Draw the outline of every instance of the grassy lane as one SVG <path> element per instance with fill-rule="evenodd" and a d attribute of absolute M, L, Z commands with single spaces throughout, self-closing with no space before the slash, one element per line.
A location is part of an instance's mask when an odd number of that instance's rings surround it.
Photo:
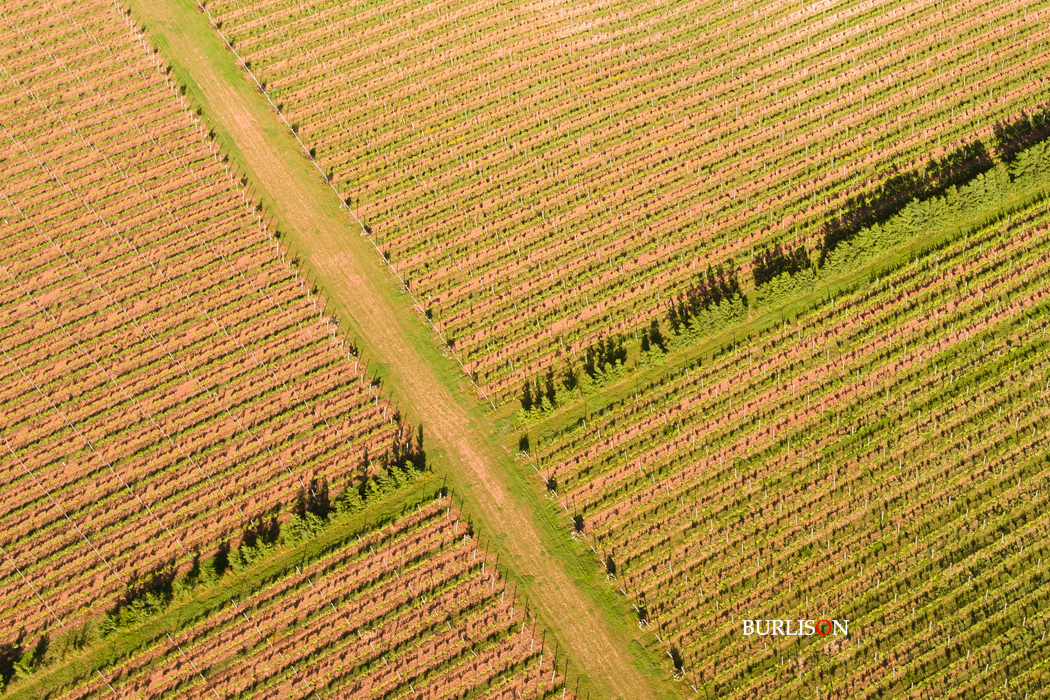
<path fill-rule="evenodd" d="M 489 413 L 471 401 L 466 378 L 447 357 L 377 254 L 288 130 L 226 48 L 196 4 L 187 0 L 131 0 L 133 15 L 169 63 L 240 172 L 244 174 L 329 301 L 329 310 L 348 322 L 365 357 L 411 421 L 425 423 L 427 451 L 439 471 L 448 471 L 450 485 L 478 526 L 481 537 L 512 569 L 508 577 L 522 585 L 570 658 L 570 674 L 581 673 L 594 697 L 646 700 L 672 694 L 651 658 L 661 651 L 632 626 L 625 601 L 616 599 L 602 582 L 587 548 L 566 542 L 564 523 L 544 502 L 522 467 L 501 446 Z"/>

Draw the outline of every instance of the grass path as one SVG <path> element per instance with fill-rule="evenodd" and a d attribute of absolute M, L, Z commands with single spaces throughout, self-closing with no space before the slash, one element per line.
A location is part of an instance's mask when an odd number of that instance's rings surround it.
<path fill-rule="evenodd" d="M 571 674 L 581 673 L 595 697 L 647 700 L 672 694 L 650 659 L 661 651 L 629 623 L 628 606 L 601 583 L 589 550 L 567 544 L 564 528 L 568 520 L 555 517 L 523 470 L 499 444 L 490 415 L 469 399 L 468 380 L 442 351 L 432 330 L 425 325 L 372 246 L 266 100 L 226 48 L 205 15 L 189 0 L 130 0 L 134 20 L 144 27 L 219 139 L 223 147 L 306 264 L 308 272 L 329 300 L 329 310 L 348 323 L 364 355 L 410 420 L 425 423 L 427 449 L 477 524 L 483 543 L 488 539 L 539 610 L 540 619 L 554 632 L 563 653 L 568 652 Z"/>

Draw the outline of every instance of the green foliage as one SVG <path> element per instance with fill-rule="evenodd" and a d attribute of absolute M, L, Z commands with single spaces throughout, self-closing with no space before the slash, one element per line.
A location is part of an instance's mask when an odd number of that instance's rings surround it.
<path fill-rule="evenodd" d="M 314 480 L 308 490 L 310 496 L 301 498 L 298 509 L 282 526 L 274 519 L 245 533 L 239 546 L 227 555 L 229 568 L 235 572 L 242 572 L 273 555 L 280 539 L 289 547 L 321 535 L 335 520 L 362 510 L 367 503 L 381 500 L 418 479 L 425 472 L 425 456 L 421 450 L 404 449 L 401 464 L 392 463 L 372 477 L 357 485 L 351 485 L 332 502 L 328 502 L 326 484 Z M 173 572 L 162 574 L 145 589 L 128 598 L 103 616 L 97 627 L 97 636 L 105 638 L 119 631 L 138 626 L 162 613 L 176 599 L 186 598 L 201 587 L 210 587 L 220 580 L 227 561 L 225 551 L 203 563 L 196 557 L 189 571 L 178 579 Z M 34 657 L 24 657 L 14 667 L 29 669 Z M 83 630 L 84 643 L 95 636 L 94 628 Z M 422 443 L 422 428 L 417 435 Z"/>
<path fill-rule="evenodd" d="M 756 288 L 756 305 L 760 307 L 769 306 L 779 306 L 787 303 L 797 296 L 804 294 L 813 290 L 818 280 L 816 268 L 811 266 L 803 269 L 793 274 L 785 271 L 774 277 L 764 284 Z"/>
<path fill-rule="evenodd" d="M 694 338 L 719 330 L 730 323 L 747 317 L 747 300 L 742 292 L 735 273 L 725 271 L 720 265 L 704 272 L 703 277 L 698 276 L 684 293 L 669 303 L 668 316 L 672 334 L 671 346 L 676 349 L 691 343 Z"/>
<path fill-rule="evenodd" d="M 276 519 L 272 517 L 269 521 L 263 523 L 257 527 L 246 531 L 238 548 L 229 555 L 229 566 L 235 572 L 239 572 L 264 559 L 272 553 L 281 531 Z"/>
<path fill-rule="evenodd" d="M 784 274 L 794 275 L 809 267 L 811 262 L 805 248 L 800 245 L 793 249 L 785 248 L 778 242 L 771 249 L 756 256 L 753 261 L 752 272 L 756 288 Z"/>
<path fill-rule="evenodd" d="M 622 368 L 626 362 L 627 354 L 624 346 L 625 340 L 623 334 L 616 334 L 611 336 L 603 337 L 585 350 L 584 372 L 593 382 L 600 386 L 618 367 Z"/>
<path fill-rule="evenodd" d="M 913 200 L 896 216 L 886 222 L 863 230 L 853 238 L 840 244 L 826 258 L 818 276 L 821 279 L 844 274 L 893 248 L 939 229 L 952 226 L 983 211 L 998 208 L 1003 200 L 1021 188 L 1012 182 L 1007 166 L 1001 164 L 986 173 L 982 173 L 961 188 L 951 187 L 945 195 L 923 201 Z M 1045 180 L 1046 172 L 1039 176 Z"/>
<path fill-rule="evenodd" d="M 12 674 L 20 678 L 29 678 L 43 665 L 50 646 L 50 638 L 46 634 L 41 636 L 37 643 L 32 649 L 18 657 L 20 647 L 9 649 L 6 655 L 10 663 L 5 665 L 10 667 L 0 670 L 0 678 L 5 684 Z"/>
<path fill-rule="evenodd" d="M 585 395 L 590 394 L 611 383 L 614 383 L 625 376 L 625 365 L 618 359 L 613 363 L 607 362 L 600 366 L 596 364 L 594 368 L 594 373 L 584 372 L 579 379 L 579 387 Z M 541 415 L 535 418 L 541 418 Z"/>
<path fill-rule="evenodd" d="M 365 489 L 366 499 L 370 501 L 378 500 L 395 490 L 396 484 L 386 469 L 380 469 L 377 473 L 366 482 Z"/>
<path fill-rule="evenodd" d="M 761 307 L 781 305 L 835 277 L 847 274 L 890 250 L 938 230 L 953 227 L 990 210 L 997 210 L 1009 196 L 1022 193 L 1050 180 L 1050 143 L 1043 141 L 1017 154 L 1011 165 L 1001 163 L 960 186 L 950 185 L 942 195 L 922 200 L 913 199 L 894 216 L 883 223 L 877 223 L 840 242 L 823 258 L 818 266 L 804 268 L 792 274 L 785 272 L 756 287 L 756 304 Z"/>
<path fill-rule="evenodd" d="M 720 301 L 700 308 L 696 313 L 691 314 L 684 324 L 680 322 L 676 330 L 672 332 L 670 342 L 671 348 L 677 350 L 693 345 L 701 339 L 733 324 L 746 321 L 748 314 L 747 298 L 736 292 L 732 297 L 724 298 Z"/>
<path fill-rule="evenodd" d="M 588 394 L 624 376 L 627 358 L 626 337 L 622 333 L 601 338 L 584 352 L 583 372 L 578 374 L 568 360 L 559 388 L 553 366 L 549 366 L 544 376 L 525 380 L 523 384 L 521 407 L 516 416 L 518 424 L 526 424 L 547 418 L 562 403 L 570 401 L 576 389 Z"/>
<path fill-rule="evenodd" d="M 222 550 L 217 556 L 202 562 L 199 557 L 194 557 L 190 569 L 182 577 L 176 577 L 174 569 L 160 573 L 146 586 L 128 596 L 103 616 L 96 626 L 89 621 L 71 637 L 71 647 L 79 649 L 101 638 L 105 638 L 119 631 L 139 626 L 163 612 L 175 600 L 188 598 L 201 588 L 212 587 L 221 577 L 226 554 Z M 239 551 L 230 557 L 231 561 L 239 555 Z"/>
<path fill-rule="evenodd" d="M 349 486 L 334 500 L 334 511 L 337 516 L 345 515 L 357 512 L 364 508 L 365 503 L 358 486 Z"/>
<path fill-rule="evenodd" d="M 648 328 L 644 329 L 642 333 L 639 361 L 639 367 L 648 368 L 662 362 L 666 354 L 667 348 L 667 341 L 661 332 L 658 319 L 652 318 Z"/>
<path fill-rule="evenodd" d="M 982 142 L 975 141 L 960 146 L 938 160 L 933 158 L 923 169 L 892 173 L 873 190 L 863 191 L 848 199 L 843 209 L 822 227 L 823 239 L 820 262 L 823 268 L 826 257 L 841 245 L 854 239 L 861 231 L 883 225 L 900 212 L 913 200 L 926 201 L 945 195 L 950 188 L 959 186 L 994 168 L 993 160 Z M 767 281 L 756 276 L 756 282 L 760 284 Z"/>
<path fill-rule="evenodd" d="M 252 544 L 242 543 L 230 556 L 230 563 L 231 569 L 235 572 L 240 572 L 268 556 L 273 552 L 273 544 L 265 541 L 258 541 Z"/>
<path fill-rule="evenodd" d="M 99 625 L 99 633 L 104 638 L 120 630 L 140 625 L 165 610 L 172 599 L 171 595 L 161 591 L 147 591 L 104 615 Z"/>
<path fill-rule="evenodd" d="M 1020 186 L 1027 189 L 1035 186 L 1045 181 L 1050 170 L 1050 143 L 1044 141 L 1020 153 L 1016 158 L 1010 169 L 1010 174 L 1015 182 Z"/>
<path fill-rule="evenodd" d="M 284 542 L 291 546 L 315 536 L 322 532 L 328 525 L 328 519 L 309 511 L 302 515 L 293 514 L 289 520 L 282 525 L 281 531 Z"/>
<path fill-rule="evenodd" d="M 196 556 L 190 570 L 182 577 L 174 581 L 172 585 L 173 598 L 180 599 L 186 597 L 199 587 L 209 587 L 219 579 L 219 573 L 216 569 L 216 565 L 213 558 L 202 563 Z"/>
<path fill-rule="evenodd" d="M 393 461 L 374 475 L 357 484 L 349 485 L 333 502 L 330 510 L 322 513 L 308 511 L 294 516 L 281 530 L 285 543 L 293 544 L 310 538 L 320 533 L 334 521 L 357 512 L 418 480 L 427 471 L 425 453 L 419 446 L 422 442 L 422 427 L 417 434 L 419 443 L 416 447 L 403 450 L 402 459 Z"/>
<path fill-rule="evenodd" d="M 654 344 L 644 343 L 639 356 L 639 366 L 643 368 L 649 368 L 655 365 L 662 363 L 666 357 L 666 353 L 662 350 L 660 346 Z M 649 345 L 648 349 L 644 345 Z"/>

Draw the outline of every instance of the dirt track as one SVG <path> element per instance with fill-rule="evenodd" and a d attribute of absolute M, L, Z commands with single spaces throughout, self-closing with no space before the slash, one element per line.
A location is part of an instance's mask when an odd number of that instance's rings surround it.
<path fill-rule="evenodd" d="M 296 250 L 306 258 L 319 286 L 329 297 L 338 316 L 350 315 L 362 335 L 369 359 L 383 362 L 386 386 L 393 390 L 394 398 L 425 422 L 427 447 L 437 447 L 448 461 L 450 483 L 470 490 L 470 509 L 484 536 L 500 540 L 506 562 L 521 576 L 532 576 L 532 595 L 544 623 L 558 629 L 561 643 L 570 647 L 571 675 L 583 671 L 601 697 L 640 700 L 665 696 L 650 677 L 635 666 L 629 636 L 617 631 L 594 600 L 575 583 L 564 560 L 549 553 L 531 506 L 510 492 L 511 482 L 504 472 L 511 460 L 488 438 L 494 429 L 488 420 L 471 417 L 468 400 L 445 385 L 434 368 L 451 362 L 441 356 L 433 335 L 417 317 L 407 296 L 396 293 L 397 281 L 381 263 L 375 250 L 339 204 L 338 198 L 299 151 L 297 142 L 243 73 L 231 71 L 233 56 L 222 49 L 219 36 L 209 27 L 207 18 L 183 0 L 132 0 L 136 18 L 162 46 L 162 55 L 191 79 L 191 91 L 204 101 L 204 118 L 231 138 L 247 165 L 251 185 L 273 202 L 281 229 L 291 234 Z"/>

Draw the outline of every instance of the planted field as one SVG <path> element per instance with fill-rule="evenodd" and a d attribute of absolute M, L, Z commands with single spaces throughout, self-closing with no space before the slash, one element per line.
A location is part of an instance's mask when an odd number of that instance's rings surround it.
<path fill-rule="evenodd" d="M 13 697 L 571 698 L 567 660 L 604 697 L 1043 697 L 1050 686 L 1049 618 L 1050 402 L 1050 3 L 873 0 L 754 4 L 708 0 L 612 5 L 215 0 L 200 5 L 143 0 L 130 11 L 98 0 L 22 0 L 0 13 L 0 546 L 0 686 Z M 449 473 L 428 478 L 423 429 L 405 426 L 250 192 L 216 145 L 213 126 L 311 263 L 413 409 L 440 426 L 434 448 Z M 380 278 L 371 239 L 495 410 L 460 401 L 427 334 Z M 503 560 L 488 552 L 444 485 L 464 491 Z M 763 633 L 758 622 L 837 621 L 825 634 Z M 164 66 L 135 21 L 154 27 L 173 67 Z M 339 195 L 370 238 L 349 236 Z M 289 154 L 283 118 L 313 163 Z M 585 550 L 598 567 L 593 581 L 574 568 Z M 565 533 L 535 509 L 554 508 Z M 192 109 L 175 73 L 204 108 Z"/>
<path fill-rule="evenodd" d="M 917 169 L 944 182 L 986 168 L 989 152 L 1009 148 L 1018 115 L 1046 101 L 1050 8 L 1044 3 L 921 2 L 759 3 L 699 2 L 567 5 L 544 3 L 293 2 L 289 0 L 211 0 L 206 7 L 330 178 L 483 389 L 502 403 L 518 397 L 523 378 L 534 376 L 558 357 L 580 357 L 601 335 L 637 330 L 710 267 L 720 266 L 748 290 L 755 259 L 777 243 L 813 255 L 828 243 L 820 228 L 852 199 L 878 196 L 895 176 Z"/>
<path fill-rule="evenodd" d="M 408 438 L 330 318 L 326 316 L 214 146 L 198 116 L 187 107 L 143 37 L 114 4 L 92 1 L 19 3 L 6 7 L 0 22 L 0 156 L 3 259 L 0 263 L 0 441 L 0 643 L 4 656 L 50 635 L 64 635 L 150 585 L 159 573 L 185 569 L 196 554 L 214 551 L 220 542 L 276 518 L 282 507 L 327 483 L 334 492 L 360 480 Z"/>
<path fill-rule="evenodd" d="M 267 577 L 259 587 L 244 597 L 233 596 L 213 611 L 169 632 L 159 633 L 113 665 L 54 696 L 66 698 L 139 697 L 269 697 L 506 698 L 575 697 L 563 684 L 564 661 L 543 644 L 544 638 L 521 595 L 505 585 L 492 558 L 478 548 L 478 539 L 446 496 L 414 504 L 397 517 L 355 533 L 307 563 L 296 554 L 287 557 L 287 567 Z"/>
<path fill-rule="evenodd" d="M 573 425 L 541 424 L 537 466 L 573 533 L 593 547 L 610 584 L 629 598 L 642 625 L 678 655 L 678 677 L 705 696 L 736 697 L 829 695 L 835 697 L 1020 697 L 1047 688 L 1048 538 L 1050 351 L 1050 202 L 1045 195 L 982 224 L 968 227 L 840 296 L 826 296 L 815 307 L 764 331 L 735 337 L 685 363 L 672 353 L 665 373 L 655 382 L 626 381 L 589 397 L 590 414 Z M 743 620 L 849 620 L 849 637 L 742 636 Z"/>

